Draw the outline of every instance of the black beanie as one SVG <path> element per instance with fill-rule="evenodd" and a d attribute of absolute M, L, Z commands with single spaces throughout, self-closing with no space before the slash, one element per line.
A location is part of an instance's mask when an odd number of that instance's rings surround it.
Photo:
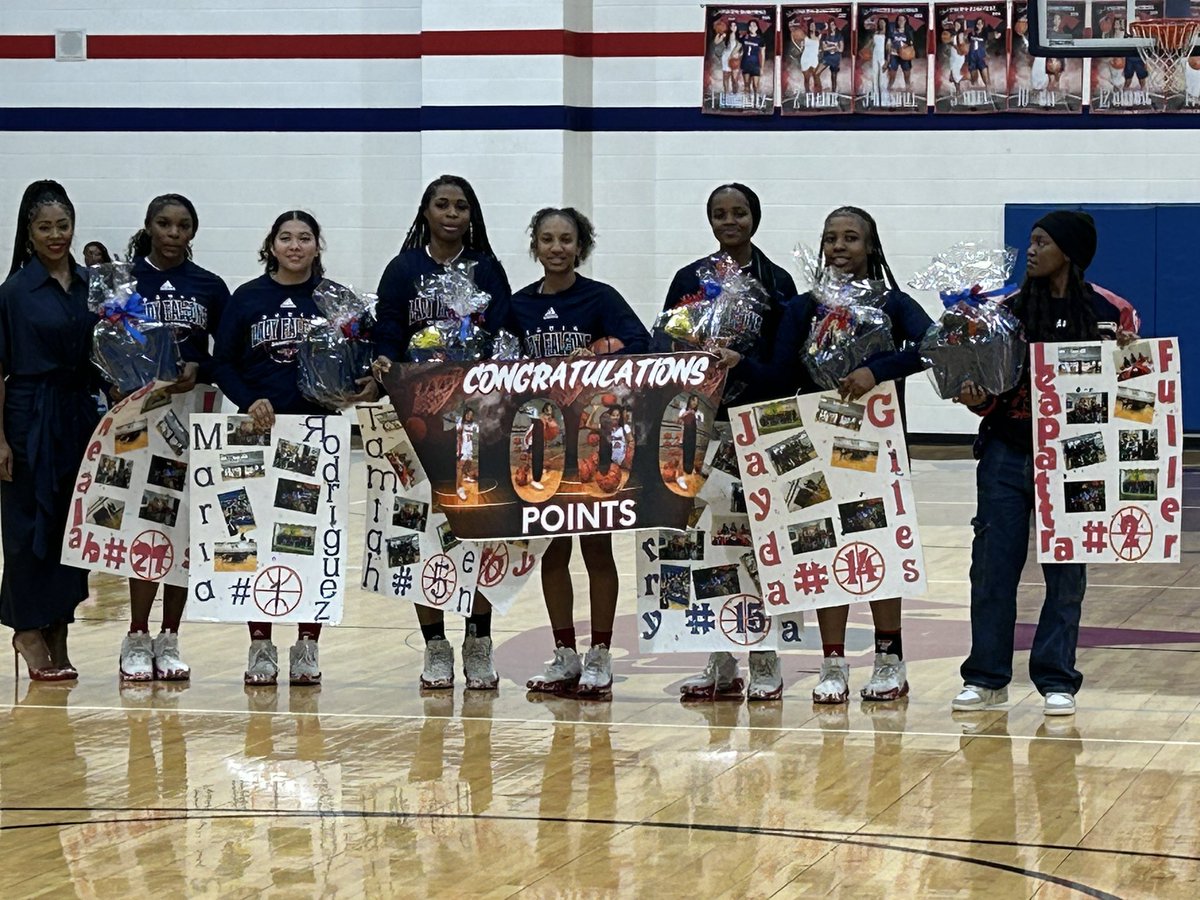
<path fill-rule="evenodd" d="M 1085 271 L 1094 258 L 1097 246 L 1097 234 L 1093 218 L 1088 213 L 1066 210 L 1055 210 L 1042 217 L 1034 226 L 1045 231 L 1075 266 Z"/>

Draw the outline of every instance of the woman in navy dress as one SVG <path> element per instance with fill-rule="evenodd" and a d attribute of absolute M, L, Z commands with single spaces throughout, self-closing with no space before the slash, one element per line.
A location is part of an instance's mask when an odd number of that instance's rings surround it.
<path fill-rule="evenodd" d="M 64 189 L 54 181 L 39 181 L 27 188 L 18 213 L 16 241 L 8 279 L 0 287 L 0 481 L 0 528 L 5 562 L 0 590 L 0 622 L 14 629 L 13 647 L 25 660 L 32 680 L 65 680 L 79 677 L 67 654 L 67 634 L 76 606 L 88 597 L 87 571 L 62 565 L 60 556 L 77 468 L 100 416 L 94 396 L 101 380 L 90 364 L 91 333 L 97 318 L 87 308 L 88 277 L 70 254 L 76 213 Z"/>

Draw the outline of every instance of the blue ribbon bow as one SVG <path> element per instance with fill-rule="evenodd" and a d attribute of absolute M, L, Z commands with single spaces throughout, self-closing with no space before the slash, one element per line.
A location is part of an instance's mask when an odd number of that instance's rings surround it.
<path fill-rule="evenodd" d="M 705 280 L 702 283 L 706 299 L 712 300 L 719 296 L 723 290 L 719 282 L 711 280 Z"/>
<path fill-rule="evenodd" d="M 969 289 L 955 292 L 940 292 L 939 296 L 945 308 L 949 308 L 959 303 L 964 303 L 973 308 L 977 308 L 985 302 L 992 299 L 1009 295 L 1017 290 L 1016 284 L 1006 284 L 995 290 L 984 292 L 977 283 Z"/>
<path fill-rule="evenodd" d="M 105 302 L 101 312 L 103 318 L 114 323 L 121 322 L 126 330 L 138 343 L 143 344 L 147 343 L 147 336 L 133 323 L 142 321 L 148 318 L 144 300 L 139 293 L 135 292 L 123 300 L 114 299 Z"/>

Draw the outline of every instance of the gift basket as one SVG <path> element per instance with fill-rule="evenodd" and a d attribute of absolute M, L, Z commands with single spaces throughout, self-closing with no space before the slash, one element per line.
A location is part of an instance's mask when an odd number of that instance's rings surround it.
<path fill-rule="evenodd" d="M 173 328 L 149 317 L 142 297 L 137 292 L 131 264 L 127 262 L 114 262 L 89 268 L 89 309 L 100 317 L 93 330 L 92 360 L 107 380 L 123 394 L 128 394 L 155 380 L 173 381 L 179 378 L 181 359 Z"/>
<path fill-rule="evenodd" d="M 939 320 L 927 332 L 920 345 L 920 355 L 940 396 L 946 399 L 958 397 L 964 385 L 970 381 L 988 394 L 999 395 L 1015 387 L 1021 379 L 1027 346 L 1022 325 L 1002 301 L 1016 289 L 1007 283 L 1017 252 L 1011 248 L 989 248 L 970 243 L 959 243 L 934 258 L 930 266 L 915 276 L 909 283 L 914 289 L 938 291 L 945 309 Z"/>
<path fill-rule="evenodd" d="M 657 335 L 664 335 L 677 345 L 708 351 L 725 348 L 744 353 L 751 349 L 759 337 L 764 317 L 769 305 L 769 299 L 764 289 L 754 277 L 741 269 L 728 253 L 721 253 L 708 258 L 697 270 L 701 290 L 658 316 L 654 326 Z"/>
<path fill-rule="evenodd" d="M 883 310 L 887 288 L 883 280 L 857 279 L 823 263 L 814 250 L 798 245 L 793 253 L 819 307 L 808 340 L 801 354 L 805 367 L 815 382 L 824 389 L 836 389 L 845 377 L 876 355 L 895 351 L 891 320 Z"/>
<path fill-rule="evenodd" d="M 446 271 L 436 274 L 422 276 L 418 287 L 417 298 L 431 304 L 431 308 L 444 311 L 446 316 L 419 330 L 412 336 L 408 348 L 408 359 L 415 362 L 444 361 L 452 362 L 475 361 L 491 356 L 493 340 L 487 331 L 478 325 L 477 321 L 490 302 L 490 295 L 478 288 L 462 267 L 451 267 Z"/>
<path fill-rule="evenodd" d="M 302 394 L 311 401 L 331 409 L 341 409 L 351 404 L 351 398 L 363 391 L 357 380 L 369 375 L 373 354 L 371 331 L 375 322 L 376 296 L 324 279 L 314 289 L 313 299 L 323 318 L 315 320 L 300 346 L 298 356 L 298 385 Z"/>

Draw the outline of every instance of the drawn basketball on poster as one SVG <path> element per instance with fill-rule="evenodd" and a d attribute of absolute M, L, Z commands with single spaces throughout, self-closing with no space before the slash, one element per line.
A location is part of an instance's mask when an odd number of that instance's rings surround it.
<path fill-rule="evenodd" d="M 515 491 L 522 500 L 531 503 L 544 502 L 554 496 L 562 481 L 565 464 L 565 425 L 562 411 L 555 403 L 544 397 L 537 397 L 522 405 L 514 417 L 509 440 L 509 459 L 510 477 Z"/>
<path fill-rule="evenodd" d="M 430 603 L 436 606 L 444 605 L 453 594 L 457 585 L 457 569 L 452 559 L 444 554 L 438 554 L 427 561 L 423 567 L 421 579 L 422 590 Z"/>
<path fill-rule="evenodd" d="M 696 393 L 684 391 L 671 400 L 663 414 L 660 425 L 659 470 L 665 486 L 674 493 L 686 497 L 695 497 L 703 486 L 707 478 L 703 465 L 712 431 L 715 414 L 713 406 Z"/>
<path fill-rule="evenodd" d="M 276 617 L 286 615 L 297 607 L 303 595 L 303 585 L 297 572 L 289 567 L 274 565 L 266 568 L 255 579 L 253 591 L 256 605 L 266 615 Z"/>
<path fill-rule="evenodd" d="M 1147 554 L 1153 542 L 1154 531 L 1152 521 L 1146 510 L 1133 506 L 1120 508 L 1114 515 L 1109 526 L 1109 538 L 1112 548 L 1121 560 L 1130 562 L 1139 560 Z"/>
<path fill-rule="evenodd" d="M 577 467 L 579 480 L 587 494 L 598 497 L 609 497 L 620 491 L 628 481 L 635 451 L 632 408 L 627 397 L 615 392 L 596 393 L 589 401 L 581 414 L 577 450 Z"/>
<path fill-rule="evenodd" d="M 742 646 L 753 646 L 759 644 L 769 635 L 772 624 L 771 618 L 765 614 L 764 606 L 761 599 L 751 594 L 740 594 L 729 598 L 724 604 L 719 615 L 719 626 L 730 642 Z"/>
<path fill-rule="evenodd" d="M 839 586 L 848 592 L 857 595 L 864 595 L 872 592 L 881 585 L 885 577 L 886 565 L 883 555 L 876 547 L 864 542 L 853 542 L 843 546 L 836 554 L 833 565 L 835 578 Z"/>
<path fill-rule="evenodd" d="M 138 578 L 148 581 L 158 581 L 170 572 L 174 563 L 174 549 L 170 538 L 162 531 L 151 529 L 139 533 L 132 542 L 130 553 L 130 564 Z"/>
<path fill-rule="evenodd" d="M 491 588 L 501 583 L 507 575 L 510 563 L 508 549 L 504 543 L 486 545 L 483 549 L 481 555 L 478 584 L 482 588 Z"/>

